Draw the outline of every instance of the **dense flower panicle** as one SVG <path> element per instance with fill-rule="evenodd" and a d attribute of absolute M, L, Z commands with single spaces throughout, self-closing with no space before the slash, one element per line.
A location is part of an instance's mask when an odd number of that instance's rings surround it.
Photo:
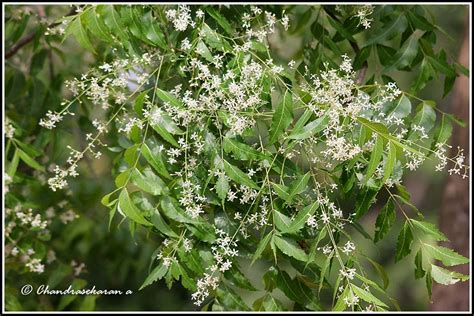
<path fill-rule="evenodd" d="M 124 159 L 129 171 L 142 171 L 143 163 L 148 163 L 163 179 L 163 186 L 182 222 L 169 229 L 156 257 L 169 272 L 181 263 L 180 250 L 187 254 L 203 244 L 193 238 L 192 223 L 210 223 L 215 232 L 205 273 L 196 281 L 197 289 L 191 296 L 195 304 L 201 305 L 214 289 L 218 288 L 224 273 L 234 268 L 239 252 L 239 243 L 269 231 L 276 236 L 281 227 L 294 225 L 314 238 L 323 230 L 329 235 L 313 250 L 327 257 L 337 258 L 342 279 L 339 294 L 360 276 L 350 262 L 360 250 L 350 238 L 334 241 L 333 234 L 344 230 L 346 225 L 354 220 L 354 213 L 347 215 L 339 205 L 338 194 L 347 188 L 337 180 L 341 172 L 353 173 L 354 188 L 370 188 L 366 175 L 371 168 L 370 180 L 388 188 L 401 184 L 404 170 L 413 171 L 419 168 L 428 156 L 417 144 L 430 139 L 430 131 L 421 124 L 413 124 L 402 115 L 387 110 L 388 104 L 406 96 L 394 82 L 361 86 L 357 81 L 352 61 L 348 55 L 342 55 L 339 66 L 332 67 L 326 62 L 318 73 L 300 72 L 299 61 L 276 62 L 270 57 L 261 57 L 256 48 L 269 50 L 269 38 L 289 29 L 290 17 L 284 13 L 280 19 L 273 13 L 254 6 L 244 15 L 229 50 L 209 41 L 209 31 L 203 27 L 206 13 L 199 9 L 194 13 L 190 6 L 180 5 L 164 12 L 171 31 L 181 32 L 169 60 L 152 50 L 141 57 L 122 58 L 104 63 L 81 77 L 66 82 L 73 99 L 61 103 L 65 107 L 61 112 L 49 111 L 39 124 L 48 129 L 56 127 L 69 112 L 70 105 L 85 99 L 99 111 L 91 123 L 97 133 L 86 135 L 87 146 L 82 150 L 71 149 L 65 167 L 51 165 L 49 171 L 54 174 L 47 182 L 53 192 L 68 187 L 67 177 L 77 177 L 79 163 L 87 152 L 97 158 L 102 155 L 95 146 L 106 146 L 99 139 L 113 129 L 119 133 L 120 145 L 133 141 L 137 154 L 135 158 Z M 276 118 L 277 111 L 271 101 L 291 92 L 292 113 L 301 109 L 309 114 L 303 137 L 293 135 L 297 129 L 293 114 L 276 142 L 270 144 L 275 122 L 281 122 L 286 118 Z M 439 161 L 435 168 L 441 172 L 452 162 L 449 172 L 467 177 L 464 154 L 461 148 L 453 159 L 446 156 L 448 144 L 440 143 L 435 145 L 434 155 Z M 306 159 L 311 180 L 300 190 L 292 185 L 299 178 L 286 170 Z M 353 15 L 366 30 L 371 24 L 372 5 L 356 6 Z M 175 69 L 182 80 L 167 79 L 160 73 L 161 66 L 176 62 Z M 360 298 L 351 291 L 343 301 L 349 308 L 360 304 Z M 78 216 L 71 210 L 61 214 L 60 219 L 65 225 Z M 33 217 L 26 222 L 36 228 L 45 228 L 41 217 Z M 31 271 L 42 271 L 40 260 L 32 259 L 27 264 Z M 316 201 L 317 207 L 304 217 L 298 217 L 301 211 Z M 363 137 L 365 119 L 377 127 Z M 394 143 L 398 147 L 394 161 L 389 161 L 389 153 Z M 121 189 L 132 183 L 141 189 L 148 185 L 128 179 Z M 370 166 L 373 152 L 381 148 L 380 158 Z M 145 151 L 150 140 L 153 145 L 152 158 Z M 395 171 L 386 177 L 385 170 L 391 162 Z M 317 121 L 322 125 L 317 131 L 309 129 Z M 148 219 L 151 211 L 143 209 L 143 218 Z M 146 192 L 161 197 L 153 187 Z M 295 77 L 291 87 L 287 82 L 292 73 Z M 12 126 L 6 136 L 15 134 Z M 146 87 L 151 90 L 137 97 Z M 156 66 L 159 73 L 148 71 Z M 378 141 L 383 133 L 383 147 Z M 19 215 L 19 221 L 28 215 Z M 176 237 L 179 228 L 181 235 Z"/>

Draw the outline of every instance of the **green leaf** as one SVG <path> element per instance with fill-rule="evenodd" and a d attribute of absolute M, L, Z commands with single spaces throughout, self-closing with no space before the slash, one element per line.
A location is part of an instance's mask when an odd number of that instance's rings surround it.
<path fill-rule="evenodd" d="M 434 126 L 436 119 L 436 114 L 431 105 L 425 101 L 424 101 L 417 106 L 417 111 L 415 116 L 412 122 L 412 126 L 417 125 L 423 127 L 426 134 L 430 133 L 429 132 Z M 409 136 L 414 136 L 415 134 L 413 133 Z"/>
<path fill-rule="evenodd" d="M 81 22 L 80 16 L 78 16 L 72 20 L 67 26 L 65 30 L 65 37 L 70 36 L 68 35 L 73 34 L 76 39 L 80 44 L 80 45 L 89 50 L 95 54 L 96 53 L 93 47 Z"/>
<path fill-rule="evenodd" d="M 155 209 L 151 214 L 151 221 L 154 226 L 155 227 L 162 233 L 167 236 L 172 237 L 179 238 L 179 237 L 169 226 L 164 220 L 160 213 L 159 213 L 158 209 Z"/>
<path fill-rule="evenodd" d="M 412 83 L 410 90 L 410 93 L 414 94 L 421 90 L 425 87 L 427 82 L 433 78 L 435 73 L 433 68 L 432 67 L 426 59 L 423 59 L 422 63 L 421 63 L 419 75 L 417 77 Z"/>
<path fill-rule="evenodd" d="M 234 32 L 232 27 L 228 20 L 223 16 L 215 9 L 214 8 L 210 6 L 206 8 L 206 12 L 217 22 L 228 35 L 234 35 Z"/>
<path fill-rule="evenodd" d="M 372 303 L 378 306 L 386 307 L 387 308 L 388 306 L 377 298 L 374 295 L 367 291 L 358 287 L 353 284 L 350 285 L 351 288 L 357 296 L 361 297 L 360 298 L 368 303 Z"/>
<path fill-rule="evenodd" d="M 392 142 L 388 142 L 389 147 L 388 154 L 384 168 L 384 172 L 382 180 L 382 183 L 386 183 L 385 182 L 391 175 L 394 169 L 396 161 L 397 155 L 397 149 L 394 143 Z"/>
<path fill-rule="evenodd" d="M 100 39 L 104 41 L 109 43 L 113 43 L 114 41 L 102 19 L 98 18 L 99 14 L 97 12 L 95 7 L 88 9 L 80 18 L 83 24 L 87 26 L 88 30 L 94 35 Z"/>
<path fill-rule="evenodd" d="M 156 281 L 163 278 L 168 270 L 168 268 L 161 263 L 159 265 L 155 267 L 151 273 L 150 273 L 141 286 L 140 285 L 139 291 Z"/>
<path fill-rule="evenodd" d="M 367 212 L 374 201 L 379 191 L 368 188 L 364 188 L 361 195 L 359 195 L 359 197 L 356 201 L 356 212 L 355 219 L 359 219 L 360 218 Z"/>
<path fill-rule="evenodd" d="M 367 169 L 365 177 L 365 184 L 370 179 L 376 170 L 377 167 L 382 157 L 384 147 L 383 138 L 383 137 L 379 135 L 378 134 L 372 151 L 370 160 Z"/>
<path fill-rule="evenodd" d="M 423 268 L 422 250 L 420 249 L 417 253 L 415 257 L 415 278 L 418 279 L 422 278 L 425 276 L 425 272 Z"/>
<path fill-rule="evenodd" d="M 166 185 L 161 178 L 154 174 L 152 170 L 146 167 L 141 173 L 138 169 L 134 169 L 131 174 L 131 181 L 137 186 L 144 191 L 153 195 L 159 195 L 167 193 L 168 189 Z"/>
<path fill-rule="evenodd" d="M 299 303 L 303 305 L 313 301 L 311 290 L 303 283 L 297 278 L 291 278 L 286 271 L 279 270 L 276 276 L 276 283 L 279 289 L 291 300 Z"/>
<path fill-rule="evenodd" d="M 231 268 L 225 272 L 225 275 L 226 279 L 230 281 L 233 285 L 238 287 L 244 289 L 252 291 L 257 291 L 257 289 L 253 286 L 249 280 L 239 269 L 234 263 Z"/>
<path fill-rule="evenodd" d="M 207 60 L 211 63 L 215 62 L 212 54 L 206 45 L 202 40 L 200 40 L 197 45 L 196 48 L 196 52 Z"/>
<path fill-rule="evenodd" d="M 285 232 L 290 233 L 295 233 L 297 232 L 304 227 L 305 223 L 309 216 L 313 215 L 319 207 L 319 203 L 316 201 L 311 204 L 307 206 L 300 210 L 295 218 L 290 224 L 288 228 Z"/>
<path fill-rule="evenodd" d="M 230 188 L 229 185 L 227 178 L 225 175 L 226 174 L 220 174 L 217 181 L 215 186 L 218 197 L 223 201 L 224 201 Z"/>
<path fill-rule="evenodd" d="M 176 147 L 180 147 L 179 145 L 174 138 L 171 133 L 168 132 L 162 124 L 153 124 L 152 127 L 161 137 L 169 143 Z"/>
<path fill-rule="evenodd" d="M 456 283 L 460 281 L 465 281 L 469 279 L 469 276 L 453 271 L 450 271 L 441 267 L 432 264 L 431 267 L 431 275 L 434 281 L 435 281 L 440 284 L 447 285 L 455 284 Z"/>
<path fill-rule="evenodd" d="M 451 123 L 446 117 L 444 114 L 441 116 L 441 120 L 440 124 L 438 124 L 436 130 L 435 128 L 434 136 L 431 148 L 432 150 L 436 149 L 436 144 L 441 143 L 445 144 L 450 137 L 452 133 L 453 127 Z"/>
<path fill-rule="evenodd" d="M 388 288 L 389 282 L 389 278 L 383 266 L 378 263 L 367 257 L 366 258 L 372 265 L 375 269 L 377 273 L 382 279 L 384 286 L 382 287 L 386 290 Z"/>
<path fill-rule="evenodd" d="M 255 301 L 252 306 L 254 311 L 280 311 L 285 310 L 283 305 L 279 300 L 275 298 L 270 294 L 267 294 L 262 297 L 256 300 Z"/>
<path fill-rule="evenodd" d="M 326 115 L 324 115 L 309 123 L 303 127 L 299 129 L 298 130 L 294 129 L 293 130 L 289 136 L 289 139 L 302 140 L 310 137 L 321 131 L 325 128 L 329 121 L 329 117 Z"/>
<path fill-rule="evenodd" d="M 280 184 L 272 183 L 272 186 L 279 197 L 286 202 L 290 203 L 290 196 L 288 192 L 288 187 L 284 186 L 286 185 Z"/>
<path fill-rule="evenodd" d="M 254 254 L 252 258 L 252 264 L 259 258 L 267 246 L 269 242 L 273 235 L 274 234 L 270 233 L 261 239 Z"/>
<path fill-rule="evenodd" d="M 9 163 L 7 169 L 7 174 L 13 179 L 14 176 L 16 172 L 19 162 L 20 157 L 19 154 L 19 149 L 16 149 L 13 156 L 11 161 Z"/>
<path fill-rule="evenodd" d="M 449 65 L 444 61 L 440 59 L 436 59 L 430 56 L 425 56 L 425 58 L 433 67 L 435 69 L 449 77 L 455 77 L 456 75 L 456 71 Z"/>
<path fill-rule="evenodd" d="M 214 49 L 224 52 L 228 52 L 232 51 L 232 48 L 229 43 L 214 30 L 213 30 L 205 23 L 202 24 L 201 30 L 204 35 L 204 40 L 208 45 Z"/>
<path fill-rule="evenodd" d="M 301 193 L 305 191 L 307 187 L 308 182 L 310 178 L 310 174 L 308 171 L 307 173 L 301 176 L 300 176 L 293 182 L 292 183 L 289 188 L 289 200 L 291 201 L 296 195 Z"/>
<path fill-rule="evenodd" d="M 352 293 L 349 286 L 347 285 L 346 285 L 343 291 L 339 296 L 337 301 L 332 310 L 333 311 L 338 312 L 343 311 L 346 309 L 347 303 L 346 305 L 345 299 L 349 297 Z"/>
<path fill-rule="evenodd" d="M 434 245 L 422 243 L 422 245 L 425 251 L 434 258 L 441 261 L 445 266 L 450 266 L 469 263 L 469 259 L 457 253 L 451 249 L 441 246 Z"/>
<path fill-rule="evenodd" d="M 183 108 L 184 106 L 182 102 L 176 97 L 172 94 L 168 92 L 158 88 L 156 88 L 155 92 L 157 97 L 163 101 L 163 102 L 179 108 Z"/>
<path fill-rule="evenodd" d="M 388 102 L 384 105 L 383 110 L 387 118 L 391 115 L 392 115 L 397 118 L 403 118 L 409 115 L 411 112 L 412 107 L 409 98 L 404 95 L 401 96 L 401 97 L 392 101 Z"/>
<path fill-rule="evenodd" d="M 402 46 L 393 57 L 387 70 L 392 70 L 396 69 L 400 70 L 412 64 L 413 60 L 414 60 L 418 53 L 418 42 L 423 33 L 422 31 L 417 30 L 404 42 Z"/>
<path fill-rule="evenodd" d="M 292 113 L 292 96 L 291 92 L 286 91 L 283 97 L 283 99 L 276 107 L 274 114 L 273 114 L 269 137 L 269 144 L 272 144 L 277 141 L 286 128 L 290 125 L 293 120 Z"/>
<path fill-rule="evenodd" d="M 406 221 L 403 226 L 401 231 L 398 237 L 397 241 L 395 261 L 397 262 L 406 256 L 411 252 L 411 245 L 413 240 L 413 236 L 408 221 Z"/>
<path fill-rule="evenodd" d="M 45 172 L 45 168 L 37 162 L 27 154 L 23 151 L 21 149 L 17 148 L 16 151 L 18 153 L 18 157 L 29 166 L 39 171 L 44 172 Z"/>
<path fill-rule="evenodd" d="M 375 232 L 374 241 L 377 242 L 382 239 L 393 225 L 396 219 L 395 206 L 393 199 L 390 198 L 386 204 L 382 209 L 376 220 L 375 227 L 376 227 Z"/>
<path fill-rule="evenodd" d="M 152 167 L 162 176 L 167 179 L 171 179 L 171 177 L 163 161 L 161 153 L 157 148 L 155 145 L 154 150 L 150 149 L 147 144 L 144 143 L 141 147 L 141 153 L 143 156 Z"/>
<path fill-rule="evenodd" d="M 305 252 L 291 239 L 274 235 L 273 240 L 278 249 L 280 249 L 283 253 L 300 261 L 306 262 L 307 260 L 307 256 Z"/>
<path fill-rule="evenodd" d="M 430 269 L 427 271 L 426 272 L 426 285 L 429 297 L 431 300 L 432 292 L 432 284 L 433 280 Z"/>
<path fill-rule="evenodd" d="M 151 226 L 152 224 L 146 219 L 144 217 L 141 213 L 139 209 L 131 202 L 129 195 L 126 188 L 123 188 L 119 196 L 119 202 L 118 206 L 121 211 L 125 216 L 138 223 L 147 226 Z"/>
<path fill-rule="evenodd" d="M 248 145 L 240 142 L 235 139 L 230 139 L 232 138 L 225 137 L 223 143 L 223 148 L 226 153 L 233 153 L 233 158 L 239 160 L 255 160 L 262 159 L 265 157 L 262 153 Z"/>
<path fill-rule="evenodd" d="M 224 160 L 224 169 L 227 176 L 234 181 L 240 184 L 245 185 L 251 188 L 256 189 L 258 190 L 259 188 L 250 178 L 250 177 L 235 166 Z"/>
<path fill-rule="evenodd" d="M 101 19 L 103 15 L 105 25 L 111 30 L 112 34 L 117 35 L 120 41 L 124 43 L 130 42 L 129 37 L 125 28 L 121 21 L 120 15 L 118 13 L 114 8 L 120 8 L 120 6 L 109 5 L 105 5 L 100 7 Z"/>
<path fill-rule="evenodd" d="M 407 13 L 408 21 L 417 28 L 424 31 L 431 31 L 433 30 L 433 26 L 426 18 L 421 15 L 418 14 L 414 11 L 409 10 Z"/>
<path fill-rule="evenodd" d="M 361 69 L 364 63 L 365 62 L 366 62 L 369 57 L 373 46 L 364 46 L 356 56 L 354 60 L 353 67 L 354 71 Z"/>
<path fill-rule="evenodd" d="M 291 223 L 291 219 L 287 216 L 278 211 L 274 210 L 272 210 L 273 218 L 274 223 L 277 229 L 281 232 L 287 232 L 290 224 Z"/>
<path fill-rule="evenodd" d="M 173 220 L 181 223 L 198 224 L 200 222 L 196 220 L 191 218 L 190 217 L 185 211 L 177 206 L 177 201 L 168 196 L 164 196 L 161 198 L 160 205 L 162 210 L 165 216 Z"/>
<path fill-rule="evenodd" d="M 395 18 L 388 23 L 384 24 L 382 28 L 371 28 L 375 30 L 375 34 L 371 34 L 368 41 L 365 44 L 366 47 L 375 43 L 382 43 L 386 41 L 391 39 L 397 35 L 402 33 L 406 28 L 408 24 L 406 19 L 403 14 L 395 14 L 396 18 Z"/>
<path fill-rule="evenodd" d="M 411 223 L 417 228 L 424 232 L 424 233 L 438 241 L 447 241 L 448 239 L 434 224 L 426 222 L 414 220 L 415 219 L 410 219 Z"/>

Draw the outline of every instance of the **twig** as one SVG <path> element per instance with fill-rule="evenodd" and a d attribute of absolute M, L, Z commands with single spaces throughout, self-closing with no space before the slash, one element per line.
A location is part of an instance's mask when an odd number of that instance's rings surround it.
<path fill-rule="evenodd" d="M 35 37 L 37 31 L 36 29 L 13 45 L 10 49 L 6 51 L 5 55 L 5 59 L 8 59 L 13 56 L 24 46 L 31 42 Z M 70 12 L 65 15 L 65 17 L 73 15 L 76 13 L 76 8 L 72 8 Z M 60 22 L 56 22 L 48 25 L 49 28 L 54 27 L 60 24 Z"/>

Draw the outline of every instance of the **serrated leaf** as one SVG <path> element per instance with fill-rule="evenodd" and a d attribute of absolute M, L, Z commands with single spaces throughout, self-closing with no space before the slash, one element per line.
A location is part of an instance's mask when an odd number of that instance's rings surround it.
<path fill-rule="evenodd" d="M 424 243 L 422 243 L 424 250 L 430 255 L 434 258 L 441 261 L 445 266 L 450 266 L 469 263 L 469 259 L 459 254 L 453 250 L 442 246 L 433 245 Z"/>
<path fill-rule="evenodd" d="M 441 267 L 432 264 L 431 267 L 431 276 L 433 280 L 440 284 L 447 285 L 449 285 L 454 284 L 460 281 L 465 281 L 469 279 L 469 276 L 453 271 L 450 271 Z"/>
<path fill-rule="evenodd" d="M 122 213 L 127 217 L 136 222 L 145 226 L 151 226 L 152 224 L 144 217 L 139 209 L 134 205 L 130 199 L 129 195 L 126 188 L 123 188 L 119 196 L 119 202 L 118 206 Z"/>
<path fill-rule="evenodd" d="M 384 172 L 382 180 L 382 183 L 386 183 L 385 182 L 391 175 L 394 169 L 396 161 L 397 155 L 397 149 L 394 143 L 389 141 L 388 145 L 389 147 L 386 162 L 384 168 Z"/>
<path fill-rule="evenodd" d="M 414 220 L 415 219 L 410 219 L 413 225 L 431 237 L 438 241 L 447 241 L 448 239 L 434 224 L 426 222 Z"/>
<path fill-rule="evenodd" d="M 164 276 L 168 270 L 168 268 L 161 263 L 156 267 L 155 267 L 151 273 L 150 273 L 141 286 L 140 285 L 139 291 L 156 281 L 164 277 Z"/>
<path fill-rule="evenodd" d="M 208 61 L 211 63 L 214 62 L 214 59 L 212 54 L 206 45 L 202 40 L 200 40 L 197 45 L 196 48 L 196 52 L 203 57 Z"/>
<path fill-rule="evenodd" d="M 375 225 L 376 228 L 375 231 L 374 241 L 377 242 L 380 240 L 382 240 L 394 223 L 396 218 L 395 207 L 395 203 L 394 205 L 393 199 L 390 198 L 377 217 Z"/>
<path fill-rule="evenodd" d="M 426 60 L 433 66 L 433 68 L 449 77 L 455 77 L 456 75 L 456 71 L 448 64 L 444 61 L 443 60 L 434 58 L 430 56 L 425 56 Z"/>
<path fill-rule="evenodd" d="M 171 177 L 163 161 L 161 153 L 159 151 L 150 149 L 147 144 L 143 144 L 141 147 L 141 153 L 143 156 L 154 169 L 162 176 L 167 179 L 171 179 Z"/>
<path fill-rule="evenodd" d="M 41 165 L 22 150 L 18 148 L 17 148 L 15 153 L 18 153 L 18 157 L 25 163 L 29 166 L 39 171 L 44 172 L 45 170 L 44 166 Z"/>
<path fill-rule="evenodd" d="M 289 136 L 289 139 L 301 140 L 306 139 L 312 136 L 321 131 L 325 128 L 329 121 L 329 117 L 326 115 L 324 115 L 309 123 L 303 127 L 299 129 L 298 130 L 294 129 L 293 130 Z"/>
<path fill-rule="evenodd" d="M 206 11 L 227 33 L 227 34 L 232 36 L 234 32 L 232 27 L 228 20 L 223 16 L 216 10 L 212 7 L 208 7 L 207 6 Z"/>
<path fill-rule="evenodd" d="M 283 253 L 300 261 L 306 262 L 307 260 L 307 256 L 305 252 L 291 239 L 274 235 L 272 239 L 274 242 L 277 248 L 281 250 Z"/>
<path fill-rule="evenodd" d="M 157 97 L 163 101 L 164 102 L 176 107 L 181 108 L 184 106 L 183 104 L 177 97 L 170 93 L 159 88 L 156 88 L 155 92 Z"/>
<path fill-rule="evenodd" d="M 99 15 L 95 7 L 88 10 L 80 17 L 83 24 L 85 24 L 90 32 L 100 39 L 104 41 L 109 43 L 113 43 L 114 41 L 102 19 L 99 19 L 98 16 Z"/>
<path fill-rule="evenodd" d="M 406 19 L 403 14 L 397 14 L 394 19 L 380 28 L 374 28 L 376 34 L 371 34 L 369 40 L 365 44 L 366 47 L 375 43 L 382 43 L 389 40 L 397 35 L 402 33 L 406 28 L 408 24 Z"/>
<path fill-rule="evenodd" d="M 72 20 L 67 26 L 65 30 L 65 37 L 69 36 L 69 34 L 73 34 L 76 39 L 79 43 L 80 45 L 89 50 L 95 54 L 96 53 L 81 22 L 80 16 L 78 16 Z"/>
<path fill-rule="evenodd" d="M 423 33 L 422 31 L 417 30 L 404 42 L 402 46 L 393 57 L 388 68 L 390 70 L 396 69 L 401 70 L 410 65 L 411 65 L 418 53 L 418 42 Z"/>
<path fill-rule="evenodd" d="M 226 153 L 232 153 L 234 159 L 241 160 L 253 160 L 262 159 L 265 157 L 262 153 L 248 145 L 231 138 L 225 137 L 223 143 L 223 148 Z"/>
<path fill-rule="evenodd" d="M 357 296 L 361 297 L 360 298 L 368 303 L 372 303 L 377 305 L 378 306 L 386 307 L 387 308 L 388 306 L 377 298 L 374 295 L 367 291 L 358 287 L 353 284 L 351 284 L 351 288 Z"/>
<path fill-rule="evenodd" d="M 286 232 L 289 228 L 290 222 L 291 224 L 291 219 L 287 216 L 276 210 L 272 210 L 273 218 L 274 223 L 277 229 L 281 232 Z"/>
<path fill-rule="evenodd" d="M 305 191 L 307 187 L 308 182 L 310 178 L 310 174 L 308 171 L 307 173 L 301 176 L 300 176 L 293 182 L 292 183 L 289 188 L 289 200 L 291 201 L 296 195 L 301 193 Z"/>
<path fill-rule="evenodd" d="M 379 191 L 368 188 L 364 188 L 362 192 L 362 197 L 356 200 L 356 204 L 355 219 L 359 219 L 360 218 L 367 212 L 374 201 Z"/>
<path fill-rule="evenodd" d="M 415 257 L 415 278 L 418 279 L 422 278 L 425 276 L 425 272 L 423 268 L 422 250 L 420 249 L 417 253 Z"/>
<path fill-rule="evenodd" d="M 436 119 L 436 114 L 434 110 L 433 111 L 433 107 L 426 102 L 421 102 L 417 107 L 416 115 L 415 116 L 412 122 L 412 126 L 417 125 L 423 127 L 426 134 L 430 133 L 429 132 L 433 127 L 435 123 Z"/>
<path fill-rule="evenodd" d="M 137 186 L 144 191 L 153 195 L 159 195 L 167 193 L 168 189 L 166 185 L 161 178 L 156 175 L 148 167 L 141 172 L 137 169 L 134 169 L 131 173 L 131 181 Z"/>
<path fill-rule="evenodd" d="M 288 192 L 288 187 L 282 184 L 280 184 L 272 183 L 272 186 L 279 197 L 286 202 L 290 203 L 290 196 Z"/>
<path fill-rule="evenodd" d="M 255 301 L 252 306 L 254 311 L 280 311 L 285 310 L 282 303 L 278 300 L 269 294 L 267 294 L 262 297 L 256 300 Z"/>
<path fill-rule="evenodd" d="M 366 257 L 367 259 L 372 265 L 375 269 L 377 273 L 381 278 L 383 282 L 383 288 L 386 290 L 388 287 L 389 283 L 389 279 L 388 275 L 385 270 L 383 266 L 371 259 L 367 257 Z"/>
<path fill-rule="evenodd" d="M 365 179 L 365 184 L 370 179 L 376 170 L 377 167 L 382 157 L 384 146 L 383 137 L 379 135 L 378 134 L 372 151 L 371 156 L 366 172 Z"/>
<path fill-rule="evenodd" d="M 450 138 L 452 133 L 453 127 L 451 123 L 446 117 L 444 114 L 441 117 L 441 122 L 437 126 L 435 130 L 432 144 L 431 149 L 432 150 L 436 149 L 436 145 L 440 143 L 445 144 L 449 138 Z"/>
<path fill-rule="evenodd" d="M 397 118 L 404 118 L 410 114 L 412 109 L 411 103 L 409 99 L 404 95 L 401 96 L 401 97 L 392 101 L 388 102 L 384 104 L 383 110 L 387 118 L 388 117 L 392 115 Z"/>
<path fill-rule="evenodd" d="M 421 63 L 419 75 L 417 77 L 412 83 L 410 90 L 411 93 L 414 94 L 423 89 L 426 85 L 426 83 L 434 77 L 434 70 L 427 60 L 423 59 L 422 63 Z"/>
<path fill-rule="evenodd" d="M 155 209 L 151 214 L 151 219 L 150 219 L 155 228 L 156 228 L 162 233 L 167 236 L 172 237 L 179 238 L 179 237 L 169 226 L 164 220 L 160 213 L 159 213 L 158 209 Z"/>
<path fill-rule="evenodd" d="M 270 233 L 261 239 L 254 254 L 252 258 L 252 264 L 259 258 L 267 246 L 269 242 L 273 235 L 274 234 Z"/>
<path fill-rule="evenodd" d="M 395 260 L 397 262 L 406 256 L 411 252 L 411 245 L 413 240 L 413 236 L 407 220 L 403 226 L 397 239 L 396 253 Z"/>
<path fill-rule="evenodd" d="M 229 185 L 227 178 L 224 174 L 220 174 L 217 181 L 215 186 L 218 197 L 223 201 L 224 201 L 230 188 Z"/>
<path fill-rule="evenodd" d="M 227 161 L 223 159 L 224 165 L 224 169 L 227 176 L 234 181 L 240 184 L 245 185 L 251 188 L 256 189 L 258 190 L 259 188 L 250 178 L 249 176 L 242 171 L 237 167 L 231 164 Z"/>
<path fill-rule="evenodd" d="M 294 233 L 298 232 L 301 228 L 303 228 L 309 216 L 313 215 L 319 207 L 319 203 L 317 202 L 313 202 L 313 203 L 307 206 L 300 210 L 295 218 L 290 224 L 288 228 L 285 232 L 290 233 Z"/>
<path fill-rule="evenodd" d="M 352 293 L 349 286 L 347 285 L 346 285 L 343 291 L 339 296 L 337 301 L 332 310 L 333 311 L 338 312 L 343 311 L 345 310 L 347 305 L 345 301 L 346 297 L 347 299 L 351 293 Z"/>
<path fill-rule="evenodd" d="M 274 114 L 273 114 L 269 137 L 269 143 L 272 144 L 277 141 L 286 128 L 290 125 L 293 120 L 292 113 L 292 96 L 291 92 L 286 91 L 281 102 L 276 106 Z"/>

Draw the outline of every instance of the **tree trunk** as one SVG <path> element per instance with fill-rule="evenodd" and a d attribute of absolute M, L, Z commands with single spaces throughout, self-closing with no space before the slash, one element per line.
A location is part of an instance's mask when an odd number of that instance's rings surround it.
<path fill-rule="evenodd" d="M 446 234 L 450 241 L 448 245 L 464 256 L 469 257 L 469 225 L 470 221 L 469 214 L 469 183 L 470 179 L 463 179 L 458 175 L 447 176 L 442 199 L 439 221 L 441 231 Z M 453 92 L 452 105 L 452 112 L 463 119 L 467 123 L 465 129 L 457 125 L 453 128 L 452 147 L 452 155 L 457 153 L 457 147 L 459 146 L 465 150 L 466 161 L 469 161 L 469 87 L 469 77 L 461 76 L 457 78 Z M 453 285 L 441 285 L 434 283 L 433 289 L 432 302 L 430 309 L 434 311 L 469 311 L 469 281 L 465 282 L 459 282 Z M 464 38 L 459 57 L 459 63 L 469 68 L 469 15 L 464 23 L 466 24 Z M 463 265 L 452 269 L 465 274 L 469 275 L 469 269 L 468 265 Z"/>

